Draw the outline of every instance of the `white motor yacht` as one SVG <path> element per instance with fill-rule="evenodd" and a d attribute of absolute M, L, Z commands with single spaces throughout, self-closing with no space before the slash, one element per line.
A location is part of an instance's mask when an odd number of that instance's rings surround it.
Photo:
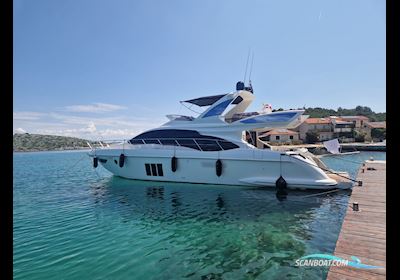
<path fill-rule="evenodd" d="M 291 128 L 298 126 L 302 121 L 301 116 L 304 110 L 293 110 L 259 113 L 246 113 L 245 111 L 254 99 L 252 87 L 245 87 L 243 82 L 237 82 L 236 91 L 225 94 L 209 96 L 183 101 L 190 104 L 207 108 L 197 117 L 178 115 L 167 115 L 169 121 L 157 128 L 148 130 L 123 143 L 94 149 L 89 154 L 93 159 L 94 168 L 99 163 L 114 175 L 130 179 L 172 182 L 275 187 L 279 189 L 289 188 L 312 189 L 332 189 L 338 186 L 337 181 L 329 177 L 317 164 L 313 159 L 298 152 L 280 152 L 267 149 L 259 149 L 243 140 L 243 132 L 256 129 Z"/>

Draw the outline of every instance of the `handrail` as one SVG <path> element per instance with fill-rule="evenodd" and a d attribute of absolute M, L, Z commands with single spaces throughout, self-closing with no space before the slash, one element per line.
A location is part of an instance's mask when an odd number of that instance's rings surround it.
<path fill-rule="evenodd" d="M 217 140 L 216 144 L 217 143 L 221 150 L 225 150 L 223 148 Z"/>
<path fill-rule="evenodd" d="M 231 142 L 231 141 L 224 139 L 205 138 L 190 137 L 186 138 L 180 137 L 172 137 L 168 138 L 147 138 L 131 139 L 128 141 L 133 140 L 168 140 L 194 140 L 192 139 L 201 140 L 220 141 L 225 142 Z M 122 141 L 121 139 L 120 141 Z"/>
<path fill-rule="evenodd" d="M 209 145 L 210 146 L 216 144 L 220 149 L 221 150 L 225 150 L 221 144 L 222 143 L 231 143 L 235 145 L 238 145 L 230 141 L 223 139 L 202 138 L 147 138 L 145 139 L 130 139 L 134 141 L 140 141 L 142 144 L 147 145 L 152 144 L 161 145 L 165 145 L 160 141 L 165 140 L 169 140 L 174 141 L 174 143 L 178 146 L 184 146 L 177 141 L 182 140 L 192 140 L 197 147 L 200 151 L 204 150 L 200 147 Z M 198 141 L 205 140 L 214 142 L 213 144 L 209 143 L 205 143 L 201 144 L 198 143 Z M 146 140 L 151 141 L 156 141 L 159 143 L 146 143 Z M 128 142 L 132 144 L 130 141 Z"/>
<path fill-rule="evenodd" d="M 199 150 L 203 151 L 195 139 L 194 137 L 193 140 L 199 149 Z"/>

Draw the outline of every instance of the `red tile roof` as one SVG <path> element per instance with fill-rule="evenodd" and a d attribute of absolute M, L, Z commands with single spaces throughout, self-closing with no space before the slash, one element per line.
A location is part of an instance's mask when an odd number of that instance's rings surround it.
<path fill-rule="evenodd" d="M 263 137 L 273 135 L 298 135 L 298 132 L 293 131 L 286 129 L 273 129 L 261 135 L 259 135 L 259 137 Z"/>
<path fill-rule="evenodd" d="M 374 128 L 386 128 L 386 123 L 385 121 L 383 122 L 368 122 L 366 123 L 369 127 Z"/>
<path fill-rule="evenodd" d="M 340 118 L 336 118 L 333 120 L 334 124 L 352 124 L 354 123 L 350 121 L 346 121 Z"/>
<path fill-rule="evenodd" d="M 329 124 L 331 123 L 331 119 L 329 118 L 309 118 L 305 120 L 305 123 L 310 124 Z"/>

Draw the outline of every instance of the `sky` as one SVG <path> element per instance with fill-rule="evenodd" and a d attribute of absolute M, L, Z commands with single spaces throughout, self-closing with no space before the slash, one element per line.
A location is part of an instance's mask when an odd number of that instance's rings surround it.
<path fill-rule="evenodd" d="M 376 0 L 302 0 L 258 0 L 192 0 L 112 0 L 13 0 L 13 132 L 23 132 L 72 136 L 88 139 L 128 139 L 145 130 L 159 126 L 167 121 L 166 114 L 179 114 L 196 115 L 181 105 L 179 101 L 204 96 L 234 92 L 236 82 L 244 79 L 249 50 L 254 56 L 251 78 L 256 99 L 248 110 L 253 111 L 259 110 L 265 102 L 276 108 L 286 109 L 308 107 L 339 108 L 354 108 L 358 105 L 367 106 L 376 112 L 386 112 L 386 1 Z"/>

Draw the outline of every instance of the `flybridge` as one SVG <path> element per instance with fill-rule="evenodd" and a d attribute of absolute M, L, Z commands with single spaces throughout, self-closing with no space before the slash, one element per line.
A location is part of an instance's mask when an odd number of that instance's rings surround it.
<path fill-rule="evenodd" d="M 234 92 L 224 94 L 201 97 L 187 100 L 181 101 L 182 104 L 187 103 L 201 107 L 208 107 L 205 111 L 200 114 L 195 120 L 196 121 L 204 120 L 210 121 L 214 119 L 226 120 L 231 119 L 235 114 L 239 114 L 244 112 L 255 98 L 250 90 L 252 90 L 251 84 L 248 88 L 244 86 L 243 82 L 238 82 L 236 88 L 237 90 Z M 194 120 L 190 117 L 186 116 L 181 116 L 178 118 L 173 119 L 175 120 Z M 171 114 L 167 117 L 171 119 Z M 188 109 L 193 111 L 190 106 Z"/>
<path fill-rule="evenodd" d="M 294 128 L 302 122 L 301 116 L 305 110 L 294 110 L 274 112 L 245 112 L 255 98 L 251 86 L 245 87 L 243 82 L 238 82 L 236 86 L 237 91 L 229 93 L 202 97 L 181 101 L 181 103 L 187 103 L 201 107 L 206 107 L 206 109 L 196 117 L 177 115 L 167 115 L 169 121 L 161 126 L 164 129 L 174 129 L 195 130 L 204 135 L 211 135 L 234 141 L 241 141 L 243 131 L 258 129 L 287 128 Z M 186 108 L 191 110 L 191 106 Z"/>
<path fill-rule="evenodd" d="M 197 123 L 206 123 L 210 125 L 213 123 L 219 126 L 228 124 L 232 128 L 238 126 L 247 126 L 253 128 L 268 128 L 285 127 L 292 123 L 298 119 L 297 123 L 300 124 L 300 115 L 305 111 L 301 110 L 295 110 L 275 112 L 267 112 L 263 113 L 255 112 L 245 112 L 255 97 L 253 93 L 253 89 L 251 83 L 246 87 L 244 83 L 240 81 L 236 83 L 236 91 L 229 93 L 202 97 L 181 101 L 181 103 L 187 103 L 201 107 L 208 107 L 205 111 L 200 114 L 197 118 L 179 115 L 170 115 L 166 116 L 171 120 L 166 125 L 174 126 L 175 122 L 180 121 L 176 125 L 181 126 L 186 121 Z"/>

